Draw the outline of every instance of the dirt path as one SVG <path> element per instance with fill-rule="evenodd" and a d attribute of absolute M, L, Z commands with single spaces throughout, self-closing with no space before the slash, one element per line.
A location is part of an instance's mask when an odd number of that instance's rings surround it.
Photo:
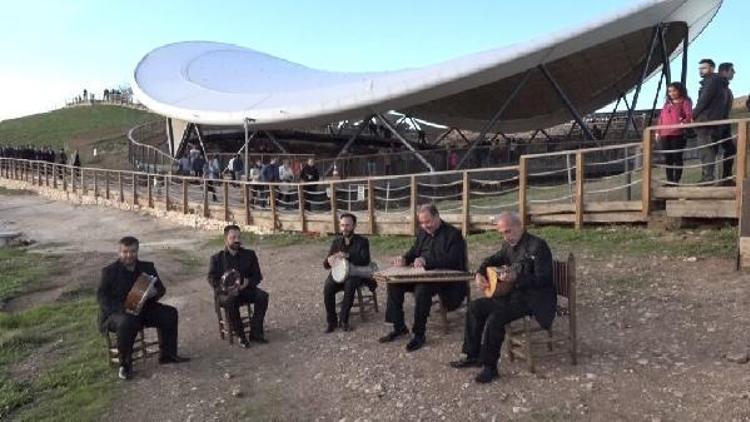
<path fill-rule="evenodd" d="M 266 323 L 270 344 L 245 350 L 219 340 L 213 306 L 202 267 L 192 272 L 176 258 L 174 248 L 187 250 L 205 262 L 212 251 L 202 246 L 212 235 L 131 213 L 48 202 L 35 196 L 0 197 L 0 222 L 60 251 L 92 259 L 82 260 L 80 277 L 97 278 L 99 268 L 114 257 L 114 241 L 125 234 L 134 234 L 143 241 L 142 257 L 156 262 L 169 290 L 164 300 L 180 310 L 180 352 L 194 358 L 190 364 L 164 368 L 152 362 L 136 366 L 136 379 L 124 386 L 126 396 L 115 404 L 110 420 L 202 421 L 207 420 L 508 420 L 659 420 L 750 420 L 750 366 L 727 361 L 725 354 L 746 353 L 750 348 L 746 327 L 750 324 L 748 278 L 731 271 L 731 261 L 712 259 L 693 262 L 661 257 L 618 256 L 616 251 L 606 259 L 579 253 L 579 318 L 581 354 L 578 366 L 570 366 L 564 357 L 541 363 L 537 375 L 529 374 L 522 363 L 503 362 L 500 383 L 479 387 L 472 382 L 473 371 L 450 370 L 445 363 L 458 356 L 462 335 L 463 311 L 449 315 L 453 328 L 447 336 L 434 321 L 429 324 L 427 348 L 411 355 L 404 352 L 405 341 L 394 345 L 380 345 L 375 339 L 386 331 L 382 311 L 364 323 L 354 318 L 355 332 L 323 335 L 322 281 L 326 275 L 320 264 L 327 245 L 257 249 L 271 301 Z M 470 251 L 474 260 L 490 251 Z M 379 290 L 380 304 L 384 308 L 384 291 Z M 235 388 L 242 392 L 239 398 L 229 393 Z M 411 321 L 411 298 L 406 319 Z"/>

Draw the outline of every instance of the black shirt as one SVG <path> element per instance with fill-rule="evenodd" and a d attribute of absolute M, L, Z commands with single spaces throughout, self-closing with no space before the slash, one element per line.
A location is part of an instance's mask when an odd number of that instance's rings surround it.
<path fill-rule="evenodd" d="M 157 277 L 157 282 L 155 283 L 156 295 L 148 300 L 151 301 L 157 301 L 164 295 L 166 290 L 152 262 L 142 261 L 137 261 L 133 271 L 128 270 L 119 260 L 101 269 L 101 280 L 97 292 L 97 299 L 101 308 L 101 322 L 104 322 L 112 313 L 124 312 L 125 301 L 137 278 L 141 273 L 145 273 Z"/>
<path fill-rule="evenodd" d="M 226 248 L 223 250 L 213 255 L 210 259 L 208 278 L 209 283 L 216 292 L 219 287 L 221 279 L 224 273 L 232 269 L 236 270 L 241 274 L 242 278 L 249 280 L 249 288 L 255 288 L 263 279 L 257 256 L 253 250 L 247 249 L 240 247 L 236 254 L 231 254 Z"/>
<path fill-rule="evenodd" d="M 330 256 L 338 252 L 343 252 L 348 254 L 348 259 L 351 264 L 358 266 L 365 266 L 370 264 L 371 260 L 369 249 L 369 240 L 357 234 L 353 234 L 350 238 L 350 242 L 347 246 L 343 235 L 334 239 L 330 247 L 329 252 L 323 263 L 325 269 L 331 269 L 327 259 Z"/>
<path fill-rule="evenodd" d="M 431 235 L 421 229 L 418 232 L 414 245 L 403 257 L 407 265 L 412 265 L 416 258 L 421 257 L 425 260 L 425 270 L 440 269 L 466 271 L 466 243 L 460 231 L 451 225 L 446 223 L 441 220 L 440 227 Z"/>

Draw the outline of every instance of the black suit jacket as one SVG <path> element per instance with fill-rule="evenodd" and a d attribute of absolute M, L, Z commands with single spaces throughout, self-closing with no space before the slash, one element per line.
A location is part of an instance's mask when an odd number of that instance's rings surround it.
<path fill-rule="evenodd" d="M 240 248 L 236 255 L 232 255 L 225 249 L 211 256 L 209 265 L 208 282 L 214 290 L 214 292 L 218 292 L 222 275 L 227 271 L 231 269 L 237 270 L 243 278 L 249 281 L 248 289 L 255 288 L 263 279 L 257 256 L 254 251 L 250 249 Z"/>
<path fill-rule="evenodd" d="M 124 312 L 125 300 L 137 278 L 142 272 L 157 277 L 157 282 L 155 283 L 156 295 L 148 300 L 150 302 L 156 302 L 165 294 L 166 290 L 153 263 L 145 261 L 137 261 L 133 272 L 128 271 L 126 267 L 118 260 L 102 269 L 100 283 L 97 292 L 97 299 L 100 305 L 100 328 L 103 332 L 106 328 L 105 323 L 110 315 L 117 313 Z"/>
<path fill-rule="evenodd" d="M 517 263 L 521 263 L 521 268 L 511 296 L 526 301 L 533 315 L 543 328 L 550 328 L 556 312 L 557 297 L 553 282 L 553 260 L 551 252 L 546 242 L 542 239 L 525 232 L 515 247 L 505 242 L 500 250 L 495 254 L 485 259 L 476 272 L 485 276 L 487 267 L 492 266 L 510 265 Z"/>
<path fill-rule="evenodd" d="M 415 242 L 411 248 L 403 257 L 407 265 L 412 264 L 419 256 L 426 261 L 425 270 L 439 269 L 444 269 L 466 271 L 466 243 L 461 233 L 458 229 L 451 225 L 441 221 L 440 226 L 432 236 L 425 231 L 420 229 L 416 237 Z"/>

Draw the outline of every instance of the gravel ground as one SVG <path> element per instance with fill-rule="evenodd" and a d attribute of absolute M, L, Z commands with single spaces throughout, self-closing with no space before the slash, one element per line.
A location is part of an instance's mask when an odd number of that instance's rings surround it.
<path fill-rule="evenodd" d="M 366 322 L 353 318 L 354 332 L 325 334 L 322 286 L 326 274 L 320 263 L 328 247 L 320 243 L 279 248 L 256 248 L 265 277 L 262 287 L 270 293 L 270 306 L 266 322 L 269 345 L 255 345 L 247 351 L 220 340 L 204 267 L 189 267 L 176 258 L 175 248 L 206 263 L 211 252 L 203 245 L 214 233 L 199 232 L 132 213 L 50 202 L 33 196 L 4 196 L 0 208 L 2 223 L 43 243 L 55 243 L 60 251 L 76 254 L 100 254 L 114 249 L 116 238 L 132 232 L 144 242 L 142 258 L 155 261 L 168 285 L 165 300 L 180 310 L 180 352 L 193 358 L 189 364 L 163 367 L 152 361 L 135 366 L 136 378 L 123 386 L 124 393 L 108 417 L 112 420 L 202 421 L 207 420 L 436 420 L 633 421 L 750 420 L 750 364 L 746 364 L 750 341 L 745 327 L 750 323 L 748 276 L 733 272 L 730 260 L 629 256 L 613 253 L 605 258 L 578 251 L 580 364 L 572 366 L 564 355 L 541 362 L 535 375 L 528 372 L 522 362 L 501 362 L 501 379 L 490 385 L 476 385 L 472 380 L 476 370 L 453 370 L 446 363 L 459 356 L 463 329 L 464 311 L 449 314 L 451 332 L 444 334 L 438 317 L 429 322 L 427 347 L 414 353 L 405 353 L 405 340 L 383 346 L 375 340 L 390 328 L 384 324 L 385 289 L 378 288 L 381 314 L 370 314 Z M 89 265 L 89 279 L 95 279 L 104 256 Z M 474 262 L 491 251 L 487 249 L 470 251 Z M 407 321 L 411 321 L 412 301 L 407 298 Z M 375 256 L 382 263 L 386 256 Z"/>

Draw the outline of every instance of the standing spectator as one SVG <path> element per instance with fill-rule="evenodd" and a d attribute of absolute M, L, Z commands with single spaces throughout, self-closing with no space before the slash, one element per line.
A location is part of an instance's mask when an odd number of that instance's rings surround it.
<path fill-rule="evenodd" d="M 693 112 L 693 118 L 695 122 L 702 122 L 722 119 L 726 108 L 724 83 L 714 71 L 715 67 L 714 61 L 710 59 L 704 59 L 699 62 L 699 71 L 702 79 L 697 102 Z M 701 183 L 712 182 L 715 178 L 715 164 L 717 152 L 717 147 L 711 144 L 720 139 L 720 128 L 713 126 L 703 126 L 695 129 L 698 140 L 698 146 L 705 146 L 700 149 L 700 157 L 702 164 L 702 174 Z"/>
<path fill-rule="evenodd" d="M 731 186 L 735 184 L 731 179 L 734 162 L 734 157 L 737 151 L 735 141 L 731 137 L 731 125 L 721 125 L 719 138 L 725 141 L 718 145 L 722 150 L 722 163 L 721 184 L 725 186 Z M 718 70 L 719 76 L 724 87 L 725 103 L 724 113 L 721 119 L 729 119 L 734 101 L 734 96 L 729 86 L 735 74 L 735 70 L 731 62 L 720 63 Z"/>
<path fill-rule="evenodd" d="M 212 201 L 217 202 L 217 198 L 213 180 L 220 179 L 221 167 L 219 163 L 218 158 L 214 157 L 213 159 L 206 162 L 204 169 L 204 173 L 207 178 L 207 191 L 212 193 Z"/>
<path fill-rule="evenodd" d="M 291 208 L 292 190 L 292 186 L 288 185 L 288 183 L 292 183 L 294 180 L 294 175 L 290 165 L 290 161 L 286 158 L 278 168 L 279 180 L 285 184 L 281 186 L 280 189 L 283 199 L 281 199 L 285 202 L 284 206 Z"/>
<path fill-rule="evenodd" d="M 192 166 L 192 170 L 195 176 L 198 177 L 202 177 L 203 175 L 204 166 L 206 163 L 206 161 L 201 153 L 195 159 L 193 159 Z"/>
<path fill-rule="evenodd" d="M 235 154 L 235 156 L 230 160 L 228 164 L 227 169 L 230 173 L 232 180 L 237 180 L 244 172 L 244 164 L 239 154 Z"/>
<path fill-rule="evenodd" d="M 657 133 L 657 139 L 662 150 L 671 150 L 675 152 L 665 152 L 666 170 L 667 181 L 669 185 L 679 184 L 682 175 L 683 167 L 683 150 L 687 142 L 684 129 L 676 128 L 671 129 L 660 129 Z M 667 90 L 667 99 L 660 113 L 659 120 L 659 125 L 673 125 L 692 122 L 692 102 L 688 96 L 686 88 L 679 82 L 673 82 L 668 85 Z"/>
<path fill-rule="evenodd" d="M 449 154 L 449 169 L 454 171 L 457 167 L 459 162 L 459 158 L 457 153 L 455 150 L 451 150 Z"/>
<path fill-rule="evenodd" d="M 179 159 L 178 164 L 178 174 L 183 175 L 190 175 L 191 170 L 190 161 L 186 153 Z"/>
<path fill-rule="evenodd" d="M 105 101 L 109 101 L 109 91 L 108 89 L 104 89 L 103 94 L 103 100 Z"/>
<path fill-rule="evenodd" d="M 315 182 L 320 180 L 318 169 L 315 167 L 313 158 L 309 158 L 306 163 L 303 167 L 300 173 L 300 181 L 309 183 L 310 182 Z"/>

